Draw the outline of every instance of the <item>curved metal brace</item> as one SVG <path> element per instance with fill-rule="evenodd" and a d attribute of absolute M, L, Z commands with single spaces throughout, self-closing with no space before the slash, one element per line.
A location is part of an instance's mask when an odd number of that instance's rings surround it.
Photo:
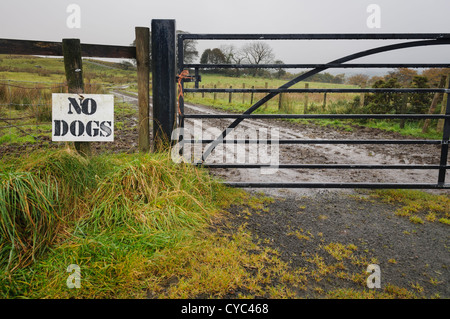
<path fill-rule="evenodd" d="M 429 40 L 425 40 L 389 45 L 363 51 L 343 57 L 328 63 L 325 67 L 316 68 L 301 75 L 281 86 L 277 89 L 287 89 L 299 82 L 306 79 L 331 67 L 336 64 L 341 64 L 352 60 L 376 54 L 400 49 L 423 46 L 444 45 L 450 44 L 450 39 L 446 39 Z M 202 155 L 201 163 L 203 163 L 206 159 L 217 146 L 217 145 L 223 141 L 229 132 L 230 132 L 246 118 L 243 117 L 239 117 L 228 126 L 212 143 L 205 151 Z M 268 94 L 263 98 L 258 101 L 242 114 L 251 114 L 261 106 L 279 94 L 281 92 L 274 92 Z"/>

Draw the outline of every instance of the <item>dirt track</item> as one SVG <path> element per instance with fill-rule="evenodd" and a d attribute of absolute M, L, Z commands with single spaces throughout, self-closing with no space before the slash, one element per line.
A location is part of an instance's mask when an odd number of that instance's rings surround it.
<path fill-rule="evenodd" d="M 381 145 L 377 144 L 355 145 L 338 144 L 286 145 L 279 144 L 279 156 L 275 160 L 281 164 L 414 164 L 422 165 L 431 164 L 439 164 L 440 152 L 440 146 L 434 145 Z M 312 170 L 298 169 L 285 169 L 266 171 L 262 175 L 260 169 L 214 169 L 215 173 L 228 181 L 239 182 L 290 182 L 323 183 L 349 182 L 354 183 L 437 183 L 437 170 L 358 170 L 316 169 Z M 252 120 L 246 119 L 236 128 L 234 137 L 240 139 L 249 138 L 248 132 L 255 130 L 259 133 L 261 128 L 265 128 L 269 133 L 271 129 L 278 129 L 279 139 L 389 139 L 407 139 L 399 134 L 386 132 L 378 129 L 364 128 L 354 125 L 352 132 L 315 125 L 293 123 L 280 120 Z M 246 152 L 245 163 L 268 162 L 273 159 L 268 146 L 268 156 L 262 158 L 260 149 L 248 147 L 239 150 L 236 145 L 222 147 L 217 147 L 219 154 L 212 153 L 205 163 L 238 163 L 238 156 L 242 157 L 242 151 Z M 201 121 L 205 138 L 212 138 L 211 133 L 219 134 L 232 121 L 225 119 L 208 119 Z M 186 105 L 186 113 L 200 113 L 217 114 L 223 112 L 207 107 Z M 197 121 L 199 127 L 199 120 L 186 120 L 186 130 L 199 139 L 198 133 L 194 134 L 193 122 Z M 318 192 L 304 189 L 294 190 L 290 189 L 287 193 L 304 195 Z M 273 195 L 286 195 L 286 190 L 281 191 L 270 189 L 262 190 Z M 220 152 L 226 152 L 226 156 L 222 156 Z"/>

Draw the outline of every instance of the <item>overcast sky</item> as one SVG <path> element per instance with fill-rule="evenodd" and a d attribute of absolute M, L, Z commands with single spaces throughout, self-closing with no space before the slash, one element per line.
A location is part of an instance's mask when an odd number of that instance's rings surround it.
<path fill-rule="evenodd" d="M 134 39 L 134 26 L 151 26 L 151 19 L 175 19 L 178 30 L 194 33 L 450 33 L 450 0 L 270 0 L 163 0 L 121 0 L 34 0 L 0 0 L 0 38 L 59 41 L 63 38 L 80 38 L 82 43 L 91 43 L 121 45 L 129 45 Z M 354 52 L 380 45 L 381 42 L 376 43 L 364 41 L 327 42 L 321 41 L 277 41 L 271 43 L 277 58 L 287 63 L 324 63 Z M 369 61 L 375 62 L 448 62 L 450 55 L 450 46 L 401 50 L 395 54 L 380 56 Z M 70 13 L 65 12 L 70 4 L 76 4 L 81 8 L 80 21 L 80 28 L 69 28 L 66 23 Z M 379 28 L 369 28 L 367 21 L 373 12 L 366 12 L 369 4 L 376 4 L 380 9 Z M 205 48 L 219 46 L 224 43 L 199 41 L 197 48 L 201 54 Z"/>

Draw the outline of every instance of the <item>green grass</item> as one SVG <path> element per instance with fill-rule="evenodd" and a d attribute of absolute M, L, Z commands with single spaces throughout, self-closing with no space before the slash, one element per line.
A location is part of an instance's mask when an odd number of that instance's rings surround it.
<path fill-rule="evenodd" d="M 438 221 L 447 225 L 449 224 L 444 221 L 449 219 L 450 215 L 450 198 L 445 195 L 436 195 L 421 191 L 411 190 L 378 190 L 373 193 L 373 197 L 378 198 L 386 202 L 399 204 L 402 206 L 395 211 L 396 215 L 409 218 L 412 223 L 421 224 L 425 223 L 425 221 L 430 222 Z"/>
<path fill-rule="evenodd" d="M 50 82 L 65 83 L 64 63 L 62 58 L 46 58 L 34 56 L 20 56 L 0 55 L 0 79 L 20 81 Z M 85 84 L 90 82 L 118 84 L 133 82 L 137 82 L 136 71 L 134 70 L 111 69 L 87 62 L 83 64 L 84 78 Z M 98 63 L 114 66 L 114 64 L 108 63 L 101 61 L 94 61 Z"/>
<path fill-rule="evenodd" d="M 2 203 L 0 219 L 1 230 L 0 253 L 0 297 L 5 298 L 144 298 L 148 296 L 159 298 L 193 298 L 197 296 L 221 297 L 237 289 L 248 291 L 242 298 L 260 295 L 286 297 L 290 290 L 266 288 L 273 281 L 286 284 L 304 283 L 304 277 L 297 277 L 287 271 L 288 265 L 280 260 L 276 251 L 260 247 L 252 241 L 252 236 L 242 227 L 231 234 L 218 228 L 212 233 L 210 229 L 215 223 L 222 224 L 224 219 L 223 209 L 231 204 L 246 204 L 257 209 L 263 209 L 263 202 L 270 200 L 265 197 L 254 199 L 240 190 L 223 186 L 203 170 L 190 165 L 173 164 L 168 154 L 124 154 L 97 156 L 88 159 L 81 157 L 68 148 L 56 151 L 38 152 L 20 160 L 6 158 L 0 165 L 1 173 L 0 203 Z M 81 289 L 70 289 L 65 285 L 69 274 L 66 270 L 70 264 L 79 265 L 81 273 Z M 167 284 L 175 279 L 176 285 Z M 254 274 L 253 269 L 259 269 L 258 274 Z"/>
<path fill-rule="evenodd" d="M 361 125 L 368 127 L 375 128 L 391 132 L 397 132 L 405 136 L 409 136 L 428 139 L 442 139 L 442 132 L 437 132 L 435 128 L 430 127 L 429 131 L 426 133 L 422 133 L 423 123 L 416 121 L 410 122 L 406 122 L 403 128 L 401 126 L 399 122 L 389 121 L 382 121 L 378 120 L 378 121 L 371 120 Z"/>
<path fill-rule="evenodd" d="M 239 191 L 232 189 L 228 190 L 203 171 L 189 165 L 174 164 L 167 154 L 151 155 L 107 155 L 84 159 L 69 149 L 55 151 L 39 152 L 22 161 L 4 161 L 2 165 L 0 196 L 0 239 L 0 266 L 2 270 L 0 292 L 3 298 L 18 297 L 44 298 L 49 297 L 92 297 L 133 296 L 138 293 L 135 285 L 141 285 L 139 273 L 149 266 L 154 255 L 161 250 L 186 246 L 208 223 Z M 69 264 L 78 264 L 83 272 L 83 290 L 68 290 L 64 283 L 68 275 L 65 270 Z M 121 291 L 117 294 L 118 285 Z"/>
<path fill-rule="evenodd" d="M 2 129 L 7 133 L 3 133 L 0 137 L 0 144 L 18 144 L 31 143 L 35 143 L 36 139 L 31 135 L 24 135 L 15 128 L 13 127 L 14 128 Z"/>

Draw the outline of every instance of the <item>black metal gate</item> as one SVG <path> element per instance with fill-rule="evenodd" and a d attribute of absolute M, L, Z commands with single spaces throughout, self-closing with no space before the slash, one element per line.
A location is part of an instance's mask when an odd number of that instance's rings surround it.
<path fill-rule="evenodd" d="M 177 34 L 178 48 L 178 83 L 180 92 L 201 93 L 266 93 L 267 95 L 255 103 L 242 114 L 237 115 L 185 114 L 183 94 L 179 94 L 178 125 L 183 128 L 185 119 L 223 118 L 230 118 L 235 120 L 214 140 L 201 140 L 197 141 L 185 139 L 181 135 L 177 141 L 183 143 L 197 143 L 210 144 L 203 153 L 201 161 L 195 164 L 206 166 L 210 168 L 261 168 L 265 165 L 253 164 L 204 164 L 206 159 L 220 143 L 223 143 L 228 133 L 235 128 L 245 119 L 266 119 L 270 118 L 303 119 L 444 119 L 444 124 L 442 140 L 319 140 L 287 139 L 276 141 L 280 144 L 429 144 L 440 145 L 441 152 L 439 165 L 370 165 L 360 164 L 356 165 L 336 164 L 279 164 L 278 169 L 358 169 L 371 170 L 375 169 L 392 170 L 438 170 L 438 178 L 436 183 L 276 183 L 228 182 L 227 185 L 238 187 L 263 188 L 383 188 L 394 189 L 450 189 L 450 184 L 445 182 L 446 174 L 450 132 L 450 99 L 447 100 L 446 110 L 445 114 L 302 114 L 251 114 L 265 103 L 281 93 L 391 93 L 450 93 L 450 88 L 414 89 L 402 89 L 398 88 L 380 89 L 371 88 L 359 89 L 291 89 L 293 85 L 329 68 L 449 68 L 450 64 L 414 63 L 406 63 L 402 64 L 394 63 L 346 63 L 356 59 L 380 53 L 407 48 L 450 44 L 450 34 L 188 34 Z M 414 40 L 405 42 L 383 46 L 349 55 L 325 64 L 204 64 L 190 64 L 184 63 L 184 40 L 347 40 Z M 311 69 L 276 89 L 211 89 L 199 88 L 199 70 L 208 68 L 303 68 Z M 260 140 L 234 140 L 233 143 L 261 143 Z M 195 81 L 195 88 L 184 88 L 184 81 Z M 182 76 L 187 69 L 194 69 L 195 74 L 191 77 Z"/>

